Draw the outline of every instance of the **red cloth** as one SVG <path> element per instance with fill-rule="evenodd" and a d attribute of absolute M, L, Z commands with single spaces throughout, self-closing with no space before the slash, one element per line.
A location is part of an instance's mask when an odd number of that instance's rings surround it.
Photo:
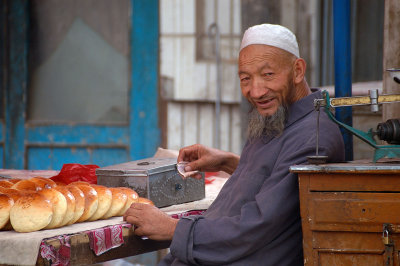
<path fill-rule="evenodd" d="M 64 235 L 56 237 L 59 239 L 61 245 L 59 249 L 56 250 L 53 245 L 47 245 L 43 240 L 40 246 L 40 251 L 41 257 L 50 261 L 51 261 L 51 265 L 60 266 L 66 266 L 70 265 L 70 237 L 67 235 Z"/>
<path fill-rule="evenodd" d="M 84 181 L 93 184 L 97 184 L 97 177 L 95 173 L 95 170 L 100 167 L 96 165 L 69 164 L 64 164 L 59 174 L 50 178 L 56 182 L 60 182 L 66 184 L 68 184 L 77 181 Z"/>
<path fill-rule="evenodd" d="M 104 253 L 113 248 L 121 246 L 124 242 L 122 231 L 122 227 L 129 227 L 132 225 L 126 224 L 119 224 L 94 230 L 87 232 L 90 242 L 90 247 L 94 252 L 98 256 Z"/>

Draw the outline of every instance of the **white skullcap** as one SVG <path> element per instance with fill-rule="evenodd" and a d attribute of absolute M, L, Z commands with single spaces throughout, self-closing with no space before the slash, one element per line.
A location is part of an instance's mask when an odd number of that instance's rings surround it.
<path fill-rule="evenodd" d="M 282 49 L 291 53 L 299 58 L 299 50 L 297 41 L 295 35 L 288 29 L 280 25 L 270 24 L 263 24 L 259 25 L 256 25 L 249 28 L 245 31 L 241 44 L 240 51 L 244 48 L 250 45 L 255 44 L 262 44 L 276 47 Z"/>

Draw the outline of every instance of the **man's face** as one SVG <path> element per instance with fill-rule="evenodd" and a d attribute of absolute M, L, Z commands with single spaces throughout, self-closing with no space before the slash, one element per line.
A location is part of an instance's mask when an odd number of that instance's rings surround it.
<path fill-rule="evenodd" d="M 239 57 L 239 76 L 242 93 L 257 110 L 259 114 L 265 117 L 275 114 L 279 106 L 292 104 L 295 90 L 293 80 L 292 67 L 293 65 L 290 54 L 278 48 L 265 45 L 250 45 L 241 50 Z"/>

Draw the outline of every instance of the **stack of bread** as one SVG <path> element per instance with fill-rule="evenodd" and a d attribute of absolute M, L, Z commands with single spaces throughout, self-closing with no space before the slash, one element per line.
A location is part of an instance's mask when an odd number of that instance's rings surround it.
<path fill-rule="evenodd" d="M 137 197 L 138 195 L 134 190 L 125 187 L 111 188 L 79 181 L 67 185 L 63 184 L 57 184 L 51 179 L 40 177 L 36 177 L 26 180 L 15 179 L 7 180 L 0 180 L 0 229 L 7 230 L 14 230 L 18 232 L 30 232 L 45 229 L 50 229 L 57 228 L 75 223 L 105 219 L 116 216 L 122 216 L 131 205 L 133 203 L 137 202 L 153 204 L 149 199 Z"/>

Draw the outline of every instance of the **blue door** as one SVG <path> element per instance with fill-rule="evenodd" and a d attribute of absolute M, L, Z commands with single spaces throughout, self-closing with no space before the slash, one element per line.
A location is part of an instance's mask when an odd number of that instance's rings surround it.
<path fill-rule="evenodd" d="M 157 0 L 123 0 L 119 1 L 99 0 L 30 0 L 6 0 L 0 7 L 1 38 L 0 42 L 2 70 L 0 81 L 0 167 L 19 169 L 59 169 L 66 163 L 96 164 L 100 166 L 105 166 L 152 156 L 160 142 L 160 134 L 158 124 L 158 34 L 159 24 Z"/>

